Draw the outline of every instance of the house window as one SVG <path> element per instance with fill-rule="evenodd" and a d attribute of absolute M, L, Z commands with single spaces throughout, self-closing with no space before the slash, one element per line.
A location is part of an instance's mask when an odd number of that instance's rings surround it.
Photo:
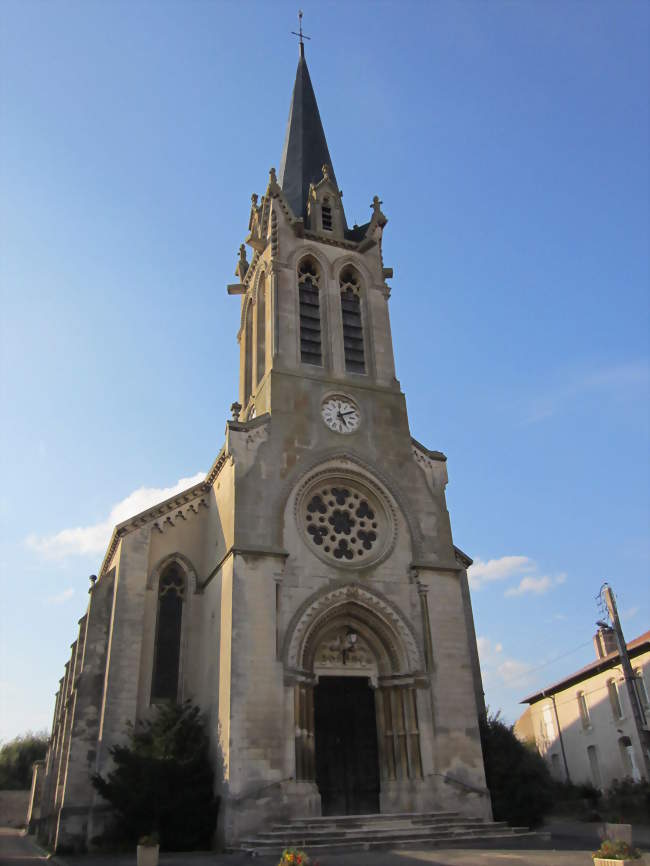
<path fill-rule="evenodd" d="M 332 211 L 331 206 L 328 199 L 324 199 L 321 209 L 322 219 L 322 227 L 324 231 L 332 231 Z"/>
<path fill-rule="evenodd" d="M 319 296 L 319 270 L 317 264 L 310 256 L 301 260 L 298 269 L 299 302 L 300 310 L 300 349 L 302 362 L 322 366 L 322 361 L 320 309 Z"/>
<path fill-rule="evenodd" d="M 555 728 L 553 720 L 553 713 L 551 705 L 548 704 L 543 707 L 542 716 L 542 732 L 544 739 L 548 742 L 555 739 Z"/>
<path fill-rule="evenodd" d="M 341 303 L 343 328 L 345 365 L 346 371 L 365 373 L 365 363 L 364 344 L 360 297 L 360 279 L 356 271 L 349 266 L 341 272 L 340 279 Z"/>
<path fill-rule="evenodd" d="M 246 312 L 244 340 L 245 340 L 244 351 L 245 362 L 244 379 L 244 408 L 246 407 L 252 392 L 252 323 L 252 302 L 249 301 Z"/>
<path fill-rule="evenodd" d="M 266 370 L 266 278 L 263 276 L 260 281 L 258 288 L 257 301 L 257 336 L 256 359 L 256 384 L 259 384 L 263 378 Z"/>
<path fill-rule="evenodd" d="M 618 720 L 623 718 L 623 713 L 618 688 L 614 679 L 607 680 L 607 686 L 609 697 L 614 719 Z"/>
<path fill-rule="evenodd" d="M 551 767 L 552 775 L 556 778 L 560 778 L 561 774 L 560 759 L 558 753 L 552 753 L 551 758 Z"/>
<path fill-rule="evenodd" d="M 151 695 L 151 702 L 170 700 L 176 702 L 178 695 L 178 688 L 181 636 L 181 628 L 185 588 L 185 581 L 183 572 L 177 563 L 171 563 L 162 573 L 159 581 L 156 635 Z"/>
<path fill-rule="evenodd" d="M 578 706 L 583 729 L 587 729 L 591 727 L 589 712 L 584 691 L 580 691 L 577 695 Z"/>
<path fill-rule="evenodd" d="M 637 765 L 633 747 L 629 737 L 625 736 L 618 739 L 618 743 L 625 775 L 629 777 L 634 781 L 641 781 L 640 773 Z"/>
<path fill-rule="evenodd" d="M 592 745 L 587 748 L 587 751 L 592 783 L 595 787 L 600 789 L 602 786 L 602 780 L 596 746 Z"/>
<path fill-rule="evenodd" d="M 641 668 L 634 670 L 637 694 L 642 707 L 647 710 L 650 709 L 650 701 Z"/>

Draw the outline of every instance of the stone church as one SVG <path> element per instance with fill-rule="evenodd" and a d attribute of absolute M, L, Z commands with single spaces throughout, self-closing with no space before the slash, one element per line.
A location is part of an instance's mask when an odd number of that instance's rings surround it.
<path fill-rule="evenodd" d="M 229 294 L 241 300 L 239 397 L 225 431 L 225 442 L 204 481 L 115 527 L 57 692 L 49 753 L 36 771 L 32 824 L 55 847 L 83 848 L 104 828 L 108 809 L 91 787 L 90 774 L 109 770 L 109 747 L 124 739 L 126 723 L 145 719 L 157 702 L 191 700 L 203 710 L 209 729 L 221 801 L 217 842 L 231 846 L 270 823 L 300 816 L 413 812 L 445 809 L 490 818 L 478 724 L 484 705 L 466 570 L 472 561 L 454 545 L 445 501 L 446 457 L 411 437 L 404 397 L 395 373 L 389 314 L 391 268 L 382 261 L 382 237 L 388 221 L 375 195 L 368 224 L 349 227 L 301 44 L 279 173 L 272 169 L 263 196 L 253 195 L 248 228 Z"/>

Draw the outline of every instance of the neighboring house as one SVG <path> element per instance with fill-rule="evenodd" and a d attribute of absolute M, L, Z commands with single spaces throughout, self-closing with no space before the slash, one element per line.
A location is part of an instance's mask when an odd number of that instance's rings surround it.
<path fill-rule="evenodd" d="M 595 661 L 560 681 L 528 696 L 522 702 L 530 705 L 515 725 L 515 732 L 521 740 L 534 741 L 539 752 L 548 763 L 554 777 L 562 781 L 569 780 L 574 783 L 591 783 L 597 788 L 606 789 L 615 781 L 626 777 L 638 781 L 645 777 L 643 749 L 647 747 L 639 740 L 613 631 L 601 628 L 594 638 L 597 656 Z M 626 645 L 636 678 L 635 684 L 647 731 L 650 720 L 650 630 Z"/>

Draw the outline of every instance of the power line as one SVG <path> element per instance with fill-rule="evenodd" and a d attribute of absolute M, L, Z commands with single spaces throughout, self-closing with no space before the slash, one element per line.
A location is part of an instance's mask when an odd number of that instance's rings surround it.
<path fill-rule="evenodd" d="M 542 664 L 532 668 L 530 668 L 519 676 L 508 681 L 507 686 L 520 680 L 525 679 L 532 673 L 542 669 L 570 655 L 587 646 L 591 645 L 592 641 L 589 640 L 565 652 Z"/>

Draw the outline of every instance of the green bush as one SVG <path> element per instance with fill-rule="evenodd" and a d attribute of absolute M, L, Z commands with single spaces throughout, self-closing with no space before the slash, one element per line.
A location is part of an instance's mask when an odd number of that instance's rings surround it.
<path fill-rule="evenodd" d="M 634 823 L 650 823 L 650 782 L 635 782 L 630 779 L 624 779 L 620 781 L 615 781 L 606 792 L 601 803 L 601 811 L 605 819 L 613 822 Z"/>
<path fill-rule="evenodd" d="M 48 745 L 48 735 L 44 732 L 29 732 L 0 746 L 0 789 L 11 790 L 25 790 L 31 787 L 33 763 L 44 758 Z"/>
<path fill-rule="evenodd" d="M 134 843 L 144 835 L 155 833 L 159 835 L 161 848 L 169 850 L 209 849 L 215 828 L 218 806 L 214 793 L 214 776 L 208 749 L 208 739 L 199 709 L 188 702 L 180 706 L 164 704 L 157 708 L 152 719 L 128 728 L 128 743 L 110 748 L 115 767 L 105 779 L 97 773 L 92 779 L 95 789 L 114 807 L 117 823 L 106 835 L 111 844 Z"/>
<path fill-rule="evenodd" d="M 512 825 L 535 827 L 542 823 L 545 815 L 549 812 L 553 802 L 553 784 L 548 768 L 540 756 L 520 741 L 515 735 L 512 727 L 502 723 L 498 714 L 489 716 L 480 724 L 487 785 L 491 795 L 494 820 L 503 820 Z"/>

